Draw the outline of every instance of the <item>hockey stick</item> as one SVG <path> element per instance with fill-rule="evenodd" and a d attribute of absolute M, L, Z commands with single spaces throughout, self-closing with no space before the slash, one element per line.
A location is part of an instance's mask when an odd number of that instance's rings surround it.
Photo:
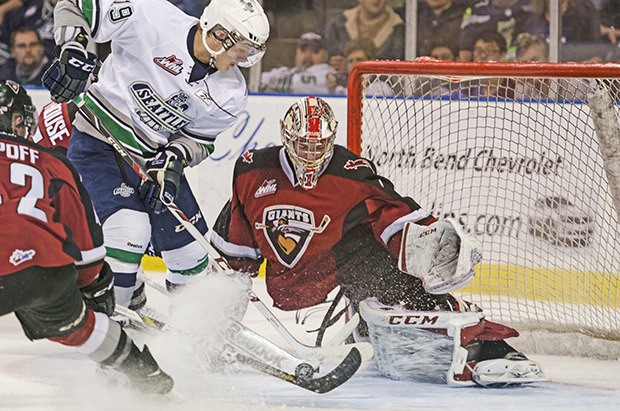
<path fill-rule="evenodd" d="M 242 363 L 249 365 L 258 370 L 291 383 L 305 389 L 318 393 L 326 393 L 336 388 L 349 379 L 354 375 L 362 361 L 360 353 L 356 348 L 352 348 L 350 352 L 338 366 L 324 376 L 316 378 L 306 379 L 299 376 L 290 374 L 271 366 L 239 353 L 236 354 L 236 358 Z"/>
<path fill-rule="evenodd" d="M 268 315 L 264 315 L 267 320 L 273 324 L 270 319 L 273 317 L 273 321 L 277 323 L 282 330 L 281 334 L 298 356 L 321 362 L 337 363 L 348 354 L 351 348 L 357 348 L 362 358 L 362 361 L 368 361 L 373 357 L 374 351 L 371 344 L 367 342 L 363 342 L 344 344 L 345 340 L 350 336 L 359 323 L 360 319 L 359 314 L 355 313 L 347 323 L 327 342 L 321 346 L 315 347 L 303 344 L 294 337 L 269 309 Z M 167 296 L 170 294 L 165 287 L 142 273 L 139 273 L 140 278 L 146 285 Z M 262 306 L 266 308 L 262 302 Z"/>
<path fill-rule="evenodd" d="M 348 354 L 337 366 L 324 376 L 313 378 L 314 366 L 303 360 L 297 359 L 294 375 L 279 368 L 241 352 L 242 351 L 256 353 L 256 347 L 252 346 L 252 340 L 262 339 L 262 337 L 248 329 L 238 322 L 234 327 L 230 327 L 235 330 L 233 334 L 238 338 L 226 337 L 226 348 L 232 352 L 235 359 L 241 363 L 250 366 L 258 371 L 275 377 L 315 393 L 326 393 L 338 387 L 351 378 L 360 367 L 362 360 L 360 353 L 355 347 L 351 348 Z M 121 306 L 115 306 L 115 313 L 125 317 L 143 326 L 163 330 L 169 328 L 166 323 L 155 319 L 145 314 L 140 313 Z M 274 350 L 281 350 L 276 345 L 270 344 L 271 352 L 267 353 L 267 357 L 274 358 Z M 281 355 L 288 356 L 285 352 L 277 353 Z M 244 336 L 246 343 L 242 340 L 239 336 Z M 246 349 L 241 347 L 248 346 Z"/>
<path fill-rule="evenodd" d="M 117 138 L 112 135 L 107 128 L 85 103 L 84 98 L 80 98 L 75 101 L 89 123 L 104 136 L 117 152 L 132 168 L 138 175 L 142 181 L 155 183 L 145 170 L 143 165 L 136 161 L 133 155 L 126 150 Z M 234 276 L 234 272 L 228 263 L 220 254 L 204 237 L 183 212 L 172 202 L 165 205 L 172 214 L 195 240 L 205 249 L 211 259 L 223 273 Z M 287 341 L 292 346 L 294 350 L 300 353 L 308 353 L 308 349 L 317 348 L 307 346 L 297 341 L 254 292 L 250 289 L 249 294 L 249 299 L 267 320 Z M 360 351 L 363 355 L 364 360 L 371 358 L 373 354 L 372 346 L 368 343 L 358 343 L 364 345 L 359 347 Z M 325 216 L 322 221 L 320 226 L 325 227 L 329 222 L 329 217 Z M 351 330 L 355 327 L 348 326 Z M 344 342 L 346 336 L 341 340 Z M 350 331 L 347 336 L 351 334 Z"/>

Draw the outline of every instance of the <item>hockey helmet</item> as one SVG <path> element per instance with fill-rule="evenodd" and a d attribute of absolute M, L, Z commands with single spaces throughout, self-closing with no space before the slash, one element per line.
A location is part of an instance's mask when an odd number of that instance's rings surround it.
<path fill-rule="evenodd" d="M 10 80 L 0 80 L 0 131 L 13 134 L 26 138 L 30 137 L 36 130 L 36 117 L 37 119 L 36 109 L 32 102 L 31 97 L 27 94 L 26 90 L 17 83 Z"/>
<path fill-rule="evenodd" d="M 301 186 L 305 189 L 311 189 L 316 186 L 318 178 L 327 166 L 333 154 L 334 149 L 333 145 L 335 140 L 338 123 L 331 108 L 326 101 L 320 98 L 311 96 L 300 99 L 289 108 L 281 122 L 281 135 L 284 146 L 293 165 L 295 174 Z"/>
<path fill-rule="evenodd" d="M 200 23 L 203 34 L 203 43 L 207 49 L 214 56 L 220 53 L 214 53 L 206 43 L 206 33 L 220 25 L 227 33 L 225 37 L 217 39 L 223 42 L 223 51 L 227 51 L 235 57 L 238 65 L 242 67 L 250 67 L 259 61 L 265 53 L 267 40 L 270 32 L 270 26 L 262 7 L 257 0 L 212 0 L 204 10 L 200 18 Z"/>

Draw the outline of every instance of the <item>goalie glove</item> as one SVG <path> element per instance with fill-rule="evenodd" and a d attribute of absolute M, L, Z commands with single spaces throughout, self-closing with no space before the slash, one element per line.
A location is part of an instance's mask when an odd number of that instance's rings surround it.
<path fill-rule="evenodd" d="M 160 149 L 156 156 L 146 162 L 146 167 L 147 173 L 151 176 L 154 181 L 143 181 L 139 188 L 139 193 L 144 202 L 151 206 L 156 214 L 161 213 L 164 206 L 173 204 L 179 193 L 183 171 L 187 163 L 184 149 L 181 145 L 169 143 Z"/>
<path fill-rule="evenodd" d="M 109 316 L 114 313 L 115 303 L 115 297 L 113 283 L 113 273 L 108 264 L 104 262 L 103 266 L 97 279 L 90 284 L 80 289 L 82 295 L 86 306 L 97 312 L 102 312 Z"/>
<path fill-rule="evenodd" d="M 398 267 L 401 271 L 415 276 L 421 279 L 425 290 L 432 294 L 445 294 L 461 287 L 468 283 L 475 275 L 473 267 L 480 262 L 482 257 L 480 245 L 474 238 L 465 234 L 459 224 L 450 218 L 433 223 L 429 226 L 421 226 L 411 222 L 406 223 L 403 233 Z"/>

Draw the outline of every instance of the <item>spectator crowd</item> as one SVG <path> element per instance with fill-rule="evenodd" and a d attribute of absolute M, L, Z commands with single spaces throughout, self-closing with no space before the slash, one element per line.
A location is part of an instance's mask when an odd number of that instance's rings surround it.
<path fill-rule="evenodd" d="M 273 26 L 272 35 L 268 43 L 268 55 L 260 83 L 260 92 L 308 95 L 346 95 L 348 74 L 355 63 L 366 59 L 405 59 L 407 9 L 405 0 L 349 0 L 336 2 L 324 0 L 264 0 L 263 4 Z M 416 55 L 454 61 L 548 61 L 550 0 L 417 0 Z M 0 0 L 0 78 L 13 80 L 24 86 L 41 86 L 41 76 L 54 58 L 53 10 L 58 0 Z M 620 0 L 560 0 L 562 61 L 620 61 Z M 209 0 L 169 0 L 188 14 L 198 17 Z M 104 58 L 110 50 L 104 44 L 97 49 L 100 59 Z M 334 8 L 335 2 L 344 8 Z M 287 45 L 290 53 L 283 52 Z"/>

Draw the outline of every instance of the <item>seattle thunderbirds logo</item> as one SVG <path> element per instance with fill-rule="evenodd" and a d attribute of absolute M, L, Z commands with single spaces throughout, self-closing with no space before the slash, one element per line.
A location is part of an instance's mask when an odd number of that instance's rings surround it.
<path fill-rule="evenodd" d="M 149 84 L 141 82 L 136 82 L 131 84 L 129 88 L 132 96 L 137 105 L 136 113 L 144 124 L 156 132 L 176 132 L 185 126 L 190 123 L 190 118 L 185 114 L 189 108 L 189 96 L 181 90 L 164 99 Z"/>
<path fill-rule="evenodd" d="M 286 267 L 291 268 L 297 263 L 307 248 L 310 241 L 314 233 L 322 233 L 325 229 L 331 220 L 328 214 L 324 216 L 319 226 L 315 226 L 314 215 L 312 211 L 299 207 L 283 205 L 276 205 L 265 208 L 263 212 L 263 221 L 255 223 L 255 229 L 262 229 L 270 245 L 274 251 L 279 261 Z"/>

